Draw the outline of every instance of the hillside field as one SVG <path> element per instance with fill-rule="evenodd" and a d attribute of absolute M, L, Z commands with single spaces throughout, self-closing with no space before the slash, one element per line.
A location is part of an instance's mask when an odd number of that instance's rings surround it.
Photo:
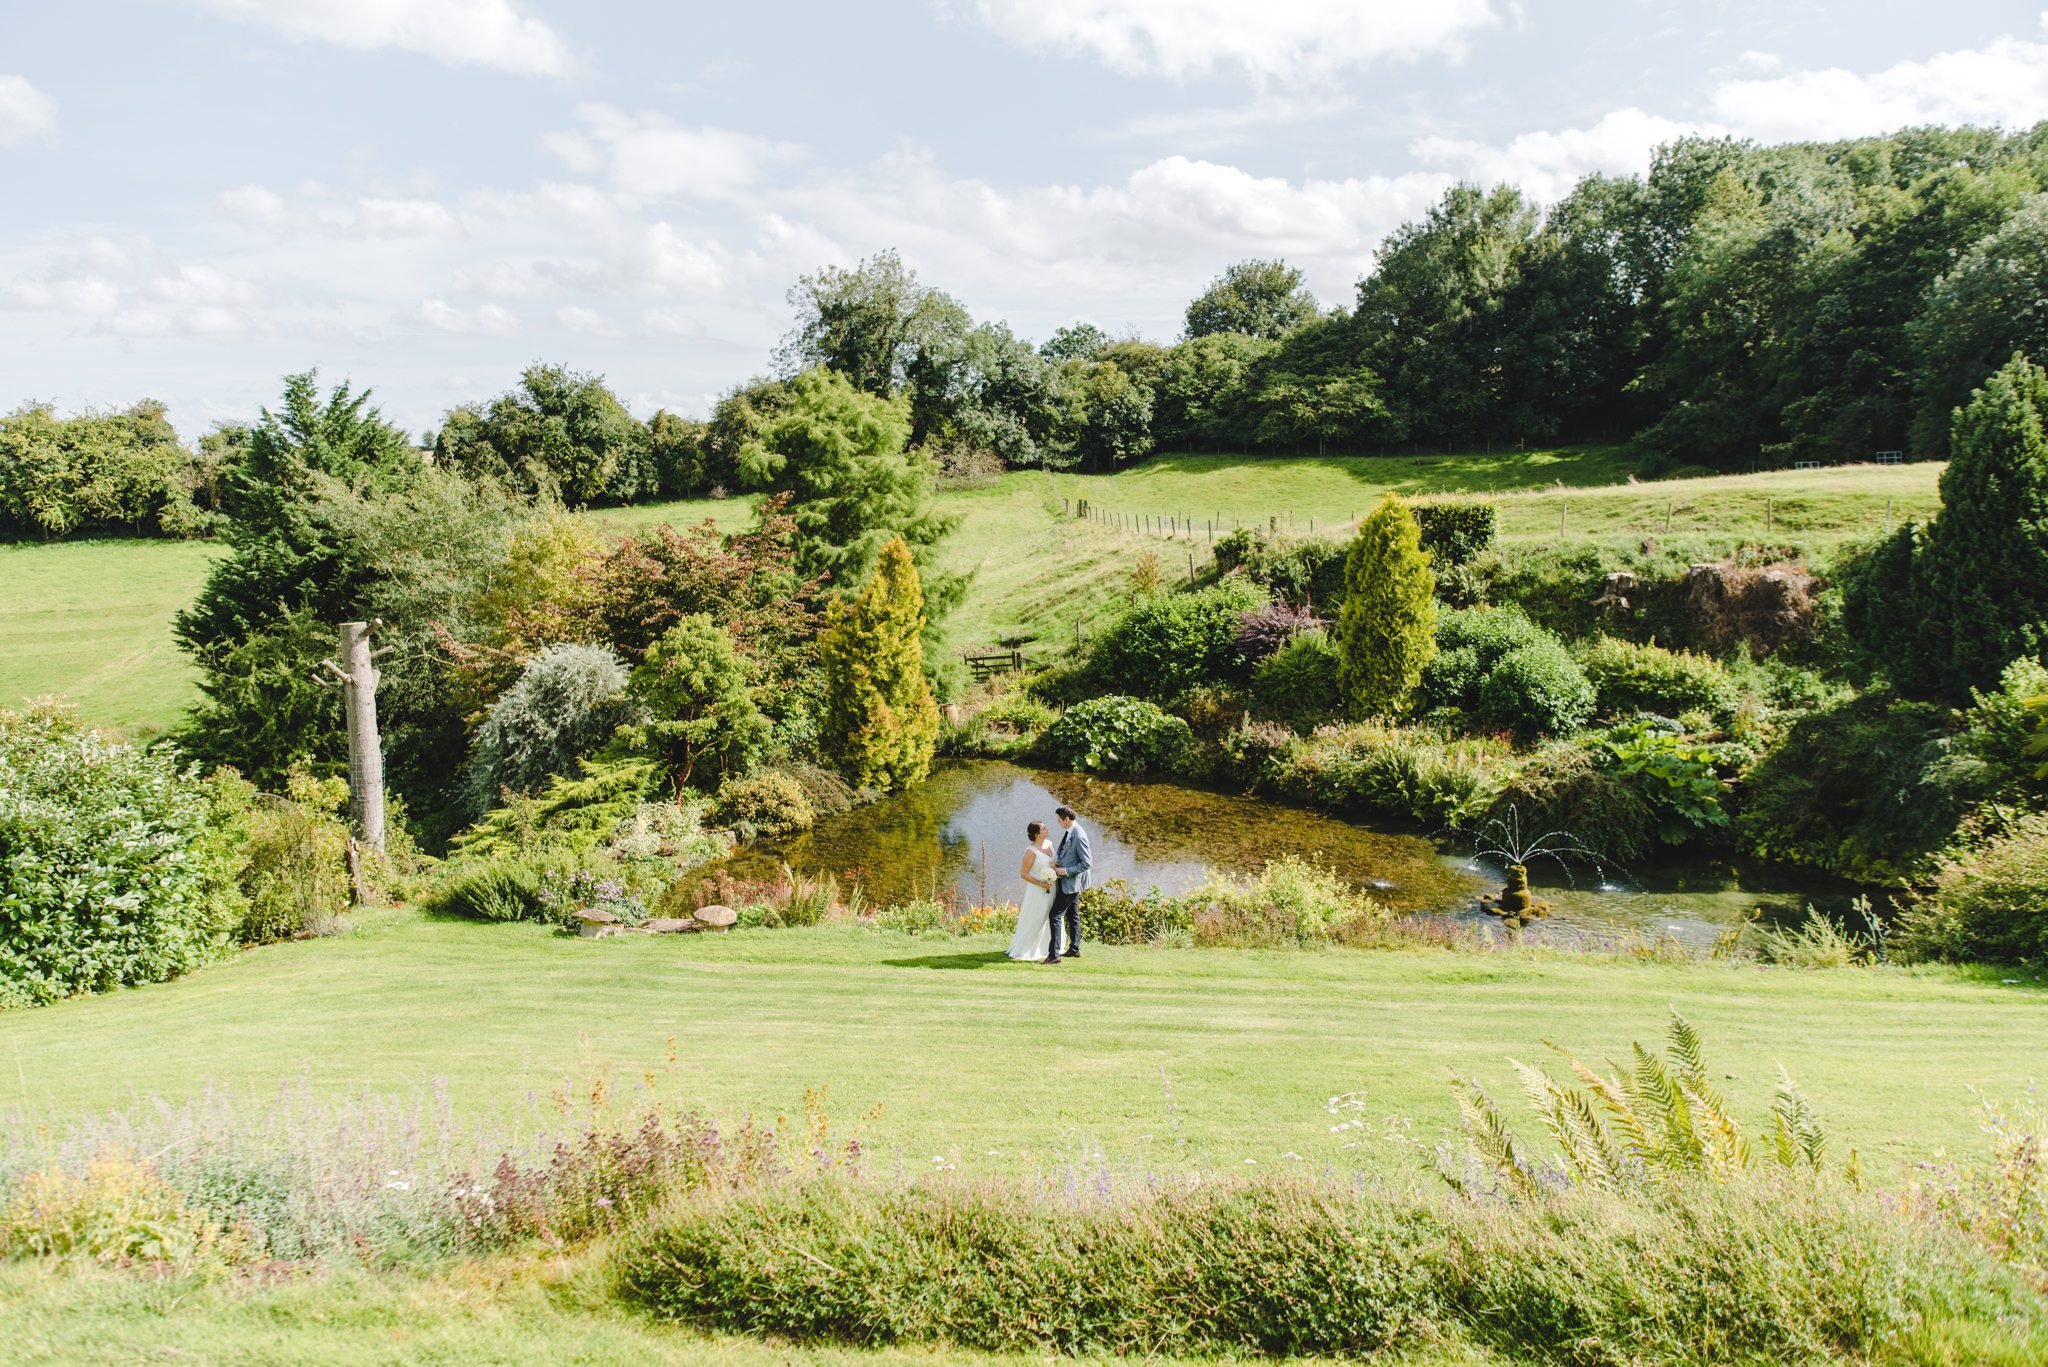
<path fill-rule="evenodd" d="M 1535 544 L 1589 538 L 1684 536 L 1734 543 L 1795 543 L 1812 552 L 1879 530 L 1891 519 L 1926 518 L 1937 506 L 1938 465 L 1858 466 L 1644 483 L 1629 482 L 1627 460 L 1613 447 L 1494 455 L 1264 458 L 1222 455 L 1167 455 L 1107 476 L 1014 471 L 980 488 L 946 490 L 941 505 L 961 520 L 942 552 L 947 569 L 972 575 L 965 601 L 946 627 L 955 647 L 1017 643 L 1049 655 L 1100 623 L 1123 587 L 1122 574 L 1137 555 L 1152 549 L 1169 575 L 1206 568 L 1212 529 L 1270 522 L 1297 532 L 1344 530 L 1385 492 L 1495 497 L 1505 542 Z M 110 540 L 0 547 L 0 702 L 54 691 L 71 697 L 88 721 L 146 737 L 170 728 L 195 697 L 194 674 L 170 635 L 171 616 L 195 597 L 216 548 L 204 543 Z M 589 515 L 616 529 L 747 516 L 751 499 L 610 508 Z M 1147 530 L 1173 518 L 1190 518 L 1193 531 L 1173 535 Z M 1098 512 L 1087 522 L 1064 516 L 1083 499 Z"/>

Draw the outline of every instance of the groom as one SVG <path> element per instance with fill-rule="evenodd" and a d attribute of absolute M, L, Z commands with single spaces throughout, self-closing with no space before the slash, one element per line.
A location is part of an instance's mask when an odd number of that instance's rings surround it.
<path fill-rule="evenodd" d="M 1076 812 L 1062 804 L 1055 811 L 1062 834 L 1056 852 L 1054 870 L 1058 877 L 1050 914 L 1049 955 L 1042 963 L 1050 965 L 1059 963 L 1062 957 L 1077 957 L 1079 953 L 1079 893 L 1089 885 L 1092 856 L 1088 835 L 1078 822 Z M 1061 931 L 1064 924 L 1066 949 L 1061 953 Z"/>

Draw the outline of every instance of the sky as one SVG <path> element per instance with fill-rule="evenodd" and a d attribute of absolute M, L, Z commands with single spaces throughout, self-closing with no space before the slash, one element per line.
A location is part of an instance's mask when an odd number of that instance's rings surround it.
<path fill-rule="evenodd" d="M 1075 320 L 1170 341 L 1187 301 L 1235 259 L 1284 256 L 1326 305 L 1348 303 L 1380 240 L 1458 181 L 1513 182 L 1548 202 L 1588 171 L 1643 172 L 1656 144 L 1693 131 L 1770 141 L 1872 134 L 1930 121 L 2024 127 L 2048 117 L 2048 8 L 2031 3 L 1765 0 L 931 0 L 701 4 L 694 0 L 0 0 L 0 412 L 34 400 L 70 413 L 159 398 L 186 436 L 253 415 L 299 369 L 370 387 L 387 418 L 423 433 L 453 404 L 490 398 L 541 359 L 603 374 L 635 411 L 705 414 L 719 393 L 769 368 L 798 276 L 894 247 L 927 282 L 1035 340 Z"/>

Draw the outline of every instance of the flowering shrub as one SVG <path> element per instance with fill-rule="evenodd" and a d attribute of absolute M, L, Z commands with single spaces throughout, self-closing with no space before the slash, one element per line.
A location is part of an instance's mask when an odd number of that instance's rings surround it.
<path fill-rule="evenodd" d="M 0 1005 L 44 1003 L 68 996 L 178 977 L 227 951 L 248 907 L 236 881 L 242 857 L 234 842 L 234 814 L 191 769 L 181 769 L 164 753 L 109 740 L 79 727 L 60 709 L 32 708 L 24 713 L 0 709 Z"/>
<path fill-rule="evenodd" d="M 646 903 L 620 878 L 589 869 L 549 867 L 542 870 L 536 885 L 535 896 L 543 918 L 568 929 L 579 928 L 579 913 L 587 911 L 608 911 L 626 925 L 637 925 L 647 919 Z"/>

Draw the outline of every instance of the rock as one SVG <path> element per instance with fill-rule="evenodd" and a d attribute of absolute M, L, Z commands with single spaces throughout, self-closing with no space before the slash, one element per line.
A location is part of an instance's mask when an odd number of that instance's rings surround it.
<path fill-rule="evenodd" d="M 737 911 L 724 905 L 712 904 L 698 909 L 694 914 L 695 919 L 706 928 L 715 929 L 726 929 L 737 923 Z"/>
<path fill-rule="evenodd" d="M 671 934 L 691 932 L 702 928 L 701 923 L 689 918 L 651 918 L 643 923 L 638 929 L 645 934 Z"/>
<path fill-rule="evenodd" d="M 598 938 L 608 934 L 619 933 L 619 918 L 613 913 L 600 909 L 584 909 L 574 913 L 579 924 L 579 935 L 586 938 Z"/>

